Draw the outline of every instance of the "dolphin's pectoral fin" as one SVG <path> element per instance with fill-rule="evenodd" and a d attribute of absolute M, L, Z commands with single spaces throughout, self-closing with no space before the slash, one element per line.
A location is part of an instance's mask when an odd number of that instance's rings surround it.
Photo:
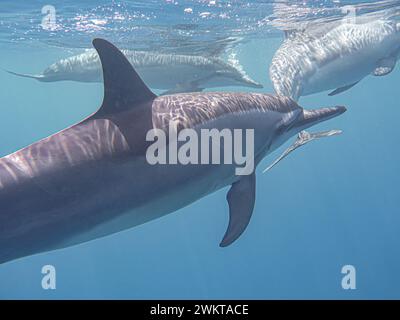
<path fill-rule="evenodd" d="M 96 115 L 108 115 L 117 112 L 127 110 L 148 101 L 152 100 L 156 97 L 141 79 L 122 52 L 108 41 L 101 39 L 93 39 L 93 45 L 97 51 L 101 61 L 103 71 L 104 91 L 104 97 L 102 105 Z"/>
<path fill-rule="evenodd" d="M 324 131 L 315 133 L 310 133 L 306 131 L 302 131 L 298 134 L 297 138 L 293 144 L 288 148 L 270 165 L 265 169 L 264 169 L 263 173 L 267 172 L 269 170 L 282 160 L 287 156 L 293 151 L 298 148 L 304 145 L 313 140 L 325 137 L 341 134 L 343 132 L 340 130 L 332 130 L 328 131 Z"/>
<path fill-rule="evenodd" d="M 392 72 L 395 67 L 396 63 L 396 59 L 393 57 L 388 57 L 390 58 L 385 58 L 380 60 L 377 65 L 378 65 L 376 69 L 374 70 L 372 74 L 375 76 L 383 76 L 387 75 Z"/>
<path fill-rule="evenodd" d="M 348 90 L 355 86 L 355 85 L 359 83 L 359 81 L 358 81 L 354 83 L 343 87 L 338 88 L 327 95 L 332 96 L 339 94 Z"/>
<path fill-rule="evenodd" d="M 221 247 L 225 247 L 229 245 L 239 238 L 246 228 L 249 223 L 254 208 L 255 200 L 255 171 L 250 175 L 241 177 L 239 181 L 233 183 L 227 195 L 227 199 L 229 207 L 229 212 L 230 216 L 229 223 L 227 230 L 220 245 Z"/>

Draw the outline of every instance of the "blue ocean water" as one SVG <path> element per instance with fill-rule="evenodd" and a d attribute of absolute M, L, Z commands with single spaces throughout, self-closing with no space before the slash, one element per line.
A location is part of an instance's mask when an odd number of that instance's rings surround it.
<path fill-rule="evenodd" d="M 400 71 L 396 69 L 386 77 L 367 77 L 352 89 L 340 95 L 329 97 L 326 92 L 300 98 L 300 105 L 307 108 L 345 104 L 347 113 L 312 129 L 342 129 L 342 135 L 313 142 L 293 153 L 267 174 L 261 172 L 289 143 L 265 159 L 257 169 L 257 185 L 256 204 L 251 222 L 243 236 L 231 246 L 222 249 L 218 246 L 228 223 L 227 187 L 167 216 L 117 234 L 69 248 L 24 258 L 0 265 L 0 298 L 62 299 L 66 298 L 149 299 L 277 299 L 281 298 L 320 299 L 365 299 L 400 298 L 400 212 L 398 208 L 400 154 L 397 149 L 400 127 L 397 119 L 400 115 L 397 86 L 400 81 Z M 158 49 L 167 52 L 205 52 L 225 37 L 236 37 L 237 44 L 222 56 L 226 59 L 234 56 L 250 76 L 263 84 L 263 90 L 224 86 L 223 91 L 274 92 L 267 71 L 273 55 L 283 41 L 282 33 L 268 24 L 273 18 L 273 2 L 199 1 L 52 1 L 26 1 L 18 3 L 6 0 L 0 4 L 0 67 L 26 73 L 39 73 L 51 63 L 90 47 L 90 41 L 95 37 L 104 37 L 120 46 L 135 49 Z M 72 82 L 42 83 L 0 72 L 0 156 L 6 155 L 75 123 L 97 110 L 103 95 L 103 85 Z M 48 31 L 40 29 L 41 8 L 49 3 L 56 8 L 60 26 L 58 30 Z M 53 265 L 57 272 L 57 290 L 44 290 L 41 285 L 42 277 L 41 270 L 43 265 Z M 353 265 L 356 269 L 356 290 L 344 290 L 341 285 L 343 265 Z M 318 15 L 335 14 L 338 6 L 356 2 L 314 1 L 307 4 L 319 10 Z M 192 13 L 184 13 L 185 8 L 192 8 Z M 98 23 L 99 19 L 107 20 L 106 24 Z"/>

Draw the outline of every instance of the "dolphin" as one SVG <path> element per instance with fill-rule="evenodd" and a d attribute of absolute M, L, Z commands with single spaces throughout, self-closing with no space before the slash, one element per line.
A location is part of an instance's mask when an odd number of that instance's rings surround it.
<path fill-rule="evenodd" d="M 241 86 L 255 88 L 262 88 L 263 86 L 249 77 L 241 68 L 230 63 L 226 63 L 221 58 L 195 55 L 177 55 L 143 51 L 121 50 L 136 70 L 145 83 L 151 88 L 163 90 L 167 90 L 166 94 L 171 93 L 201 91 L 206 88 L 229 86 Z M 102 82 L 102 72 L 100 60 L 96 50 L 92 49 L 88 49 L 83 53 L 63 59 L 49 66 L 42 74 L 36 75 L 23 74 L 5 70 L 10 73 L 19 76 L 31 78 L 44 82 L 50 82 L 66 80 L 84 82 Z"/>
<path fill-rule="evenodd" d="M 327 137 L 338 135 L 342 133 L 342 131 L 340 130 L 335 130 L 323 131 L 315 133 L 311 133 L 304 130 L 298 134 L 298 135 L 296 139 L 293 144 L 288 147 L 276 160 L 265 169 L 264 168 L 263 173 L 265 173 L 271 169 L 290 154 L 292 152 L 298 148 L 314 140 L 322 138 Z"/>
<path fill-rule="evenodd" d="M 333 27 L 322 26 L 321 33 L 311 28 L 300 31 L 293 31 L 287 32 L 287 37 L 272 59 L 269 71 L 271 81 L 277 94 L 284 95 L 296 100 L 304 96 L 328 90 L 333 90 L 329 95 L 335 95 L 343 92 L 351 88 L 368 75 L 379 76 L 384 76 L 393 71 L 400 54 L 400 24 L 392 19 L 384 19 L 368 20 L 364 18 L 362 23 L 332 23 Z"/>
<path fill-rule="evenodd" d="M 230 218 L 227 230 L 219 246 L 225 247 L 234 242 L 244 231 L 250 220 L 255 202 L 255 172 L 245 175 L 236 175 L 235 164 L 179 165 L 150 164 L 146 157 L 146 151 L 153 144 L 145 138 L 149 131 L 156 128 L 168 132 L 169 121 L 175 121 L 177 130 L 211 128 L 220 129 L 254 129 L 254 159 L 256 165 L 268 154 L 302 130 L 343 113 L 347 109 L 339 106 L 306 111 L 290 98 L 267 94 L 214 92 L 206 93 L 184 93 L 157 97 L 143 82 L 127 59 L 114 45 L 103 39 L 93 39 L 93 45 L 99 54 L 102 65 L 104 84 L 104 98 L 99 110 L 80 122 L 59 132 L 0 159 L 0 263 L 35 254 L 63 248 L 106 236 L 144 223 L 173 212 L 223 187 L 230 186 L 227 196 Z"/>

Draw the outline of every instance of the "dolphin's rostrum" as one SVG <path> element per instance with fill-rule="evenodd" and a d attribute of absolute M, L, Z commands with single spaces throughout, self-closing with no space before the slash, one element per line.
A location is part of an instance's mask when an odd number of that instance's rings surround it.
<path fill-rule="evenodd" d="M 255 201 L 255 173 L 245 176 L 236 176 L 234 165 L 151 165 L 146 161 L 145 154 L 149 144 L 145 138 L 148 131 L 154 128 L 165 129 L 170 118 L 179 122 L 179 128 L 253 129 L 255 134 L 254 149 L 255 164 L 289 138 L 302 130 L 343 113 L 345 107 L 334 107 L 315 110 L 304 110 L 289 98 L 265 94 L 243 93 L 195 93 L 179 94 L 156 97 L 143 82 L 123 54 L 109 42 L 101 39 L 94 39 L 93 44 L 99 54 L 103 68 L 104 88 L 104 100 L 99 110 L 81 122 L 60 132 L 0 159 L 0 263 L 42 252 L 63 248 L 118 232 L 157 218 L 183 207 L 221 188 L 231 185 L 227 198 L 229 204 L 230 218 L 228 228 L 220 246 L 227 246 L 236 240 L 244 231 L 251 217 Z"/>

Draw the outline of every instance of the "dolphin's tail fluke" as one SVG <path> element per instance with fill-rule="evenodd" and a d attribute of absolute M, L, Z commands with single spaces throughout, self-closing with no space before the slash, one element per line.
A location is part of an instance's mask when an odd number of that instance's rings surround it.
<path fill-rule="evenodd" d="M 19 73 L 4 69 L 3 70 L 8 73 L 16 76 L 28 78 L 35 79 L 39 81 L 44 81 L 45 77 L 42 75 L 35 75 Z"/>
<path fill-rule="evenodd" d="M 321 109 L 309 110 L 303 109 L 303 113 L 299 117 L 293 126 L 296 130 L 298 132 L 322 122 L 337 116 L 345 112 L 346 108 L 343 106 L 334 106 L 336 107 L 319 108 Z"/>

